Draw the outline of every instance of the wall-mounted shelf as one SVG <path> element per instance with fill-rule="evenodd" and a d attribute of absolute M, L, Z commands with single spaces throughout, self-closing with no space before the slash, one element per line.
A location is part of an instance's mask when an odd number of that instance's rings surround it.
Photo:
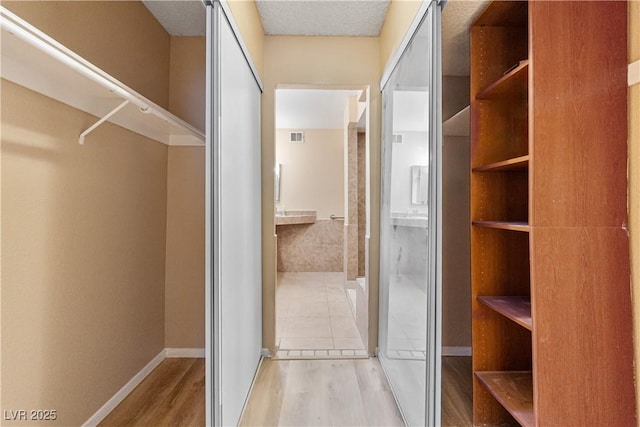
<path fill-rule="evenodd" d="M 170 145 L 204 146 L 204 133 L 187 123 L 123 84 L 3 7 L 0 7 L 2 78 L 54 99 L 100 118 L 107 116 L 126 101 L 130 101 L 109 118 L 108 121 L 134 132 L 162 143 Z M 91 141 L 88 135 L 87 142 Z"/>
<path fill-rule="evenodd" d="M 529 330 L 532 330 L 531 307 L 530 298 L 521 296 L 480 296 L 476 298 L 483 304 L 500 314 Z"/>
<path fill-rule="evenodd" d="M 470 106 L 466 107 L 447 120 L 442 124 L 442 132 L 444 136 L 449 136 L 470 137 Z"/>

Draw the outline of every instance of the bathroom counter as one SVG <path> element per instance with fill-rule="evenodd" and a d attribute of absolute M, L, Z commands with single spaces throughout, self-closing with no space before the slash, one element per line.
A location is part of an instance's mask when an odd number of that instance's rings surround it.
<path fill-rule="evenodd" d="M 275 215 L 275 225 L 284 225 L 307 224 L 311 224 L 316 222 L 316 211 L 285 211 L 284 214 L 279 214 L 281 213 Z"/>
<path fill-rule="evenodd" d="M 428 228 L 428 221 L 427 217 L 415 216 L 392 216 L 391 221 L 392 226 L 399 226 L 419 228 Z"/>

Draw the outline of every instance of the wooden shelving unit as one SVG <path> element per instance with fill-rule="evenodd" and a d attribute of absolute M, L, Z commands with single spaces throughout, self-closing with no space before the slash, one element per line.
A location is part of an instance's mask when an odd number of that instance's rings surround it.
<path fill-rule="evenodd" d="M 635 414 L 628 239 L 618 225 L 626 222 L 626 78 L 626 6 L 615 2 L 566 2 L 492 1 L 471 27 L 471 216 L 473 411 L 474 425 L 570 426 L 599 425 L 635 425 Z"/>

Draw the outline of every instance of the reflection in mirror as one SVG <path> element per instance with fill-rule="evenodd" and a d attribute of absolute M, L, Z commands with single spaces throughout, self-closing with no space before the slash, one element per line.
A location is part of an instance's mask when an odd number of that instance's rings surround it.
<path fill-rule="evenodd" d="M 422 206 L 427 205 L 428 189 L 428 166 L 415 165 L 411 167 L 411 203 L 414 205 L 418 205 Z"/>
<path fill-rule="evenodd" d="M 280 184 L 281 168 L 282 164 L 278 163 L 275 168 L 275 201 L 278 202 L 280 201 L 280 189 L 281 185 Z"/>
<path fill-rule="evenodd" d="M 434 160 L 430 152 L 430 97 L 434 91 L 430 88 L 431 68 L 431 11 L 426 16 L 383 89 L 383 117 L 381 238 L 379 358 L 394 390 L 399 405 L 408 425 L 429 425 L 434 418 L 427 416 L 426 402 L 435 398 L 427 393 L 427 366 L 433 366 L 428 330 L 429 296 L 432 292 L 430 254 L 429 210 L 433 201 L 429 200 L 429 174 L 435 170 L 428 167 Z"/>

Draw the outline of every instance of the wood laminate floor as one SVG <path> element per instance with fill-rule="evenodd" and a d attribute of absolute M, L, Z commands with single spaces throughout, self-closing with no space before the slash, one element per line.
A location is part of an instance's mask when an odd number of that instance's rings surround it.
<path fill-rule="evenodd" d="M 442 427 L 465 427 L 472 426 L 472 370 L 471 357 L 442 357 Z"/>
<path fill-rule="evenodd" d="M 377 358 L 345 360 L 264 360 L 259 371 L 240 426 L 404 426 L 388 383 Z M 98 425 L 103 426 L 188 426 L 201 427 L 205 425 L 204 359 L 172 359 L 165 360 L 117 407 Z M 471 395 L 472 391 L 471 357 L 444 357 L 442 363 L 443 396 L 442 427 L 466 427 L 472 425 Z"/>
<path fill-rule="evenodd" d="M 167 358 L 137 387 L 98 426 L 151 426 L 155 427 L 164 426 L 188 426 L 201 427 L 205 425 L 205 359 L 187 358 Z"/>
<path fill-rule="evenodd" d="M 265 360 L 260 369 L 240 425 L 245 426 L 405 426 L 381 367 L 377 359 L 333 360 Z"/>

